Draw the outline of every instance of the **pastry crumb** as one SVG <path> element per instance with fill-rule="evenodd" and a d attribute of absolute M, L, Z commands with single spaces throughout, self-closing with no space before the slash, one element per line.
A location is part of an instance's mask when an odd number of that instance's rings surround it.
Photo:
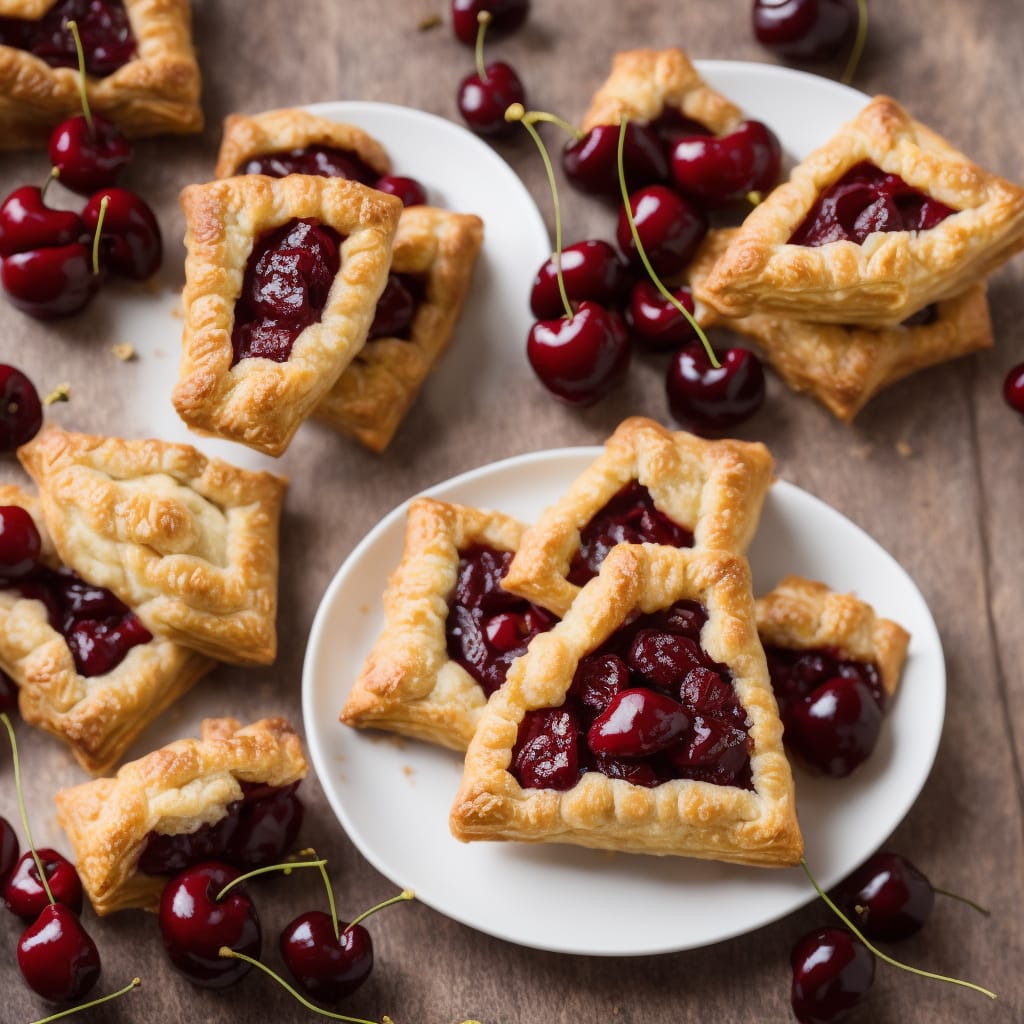
<path fill-rule="evenodd" d="M 111 346 L 110 351 L 116 358 L 123 362 L 133 361 L 137 358 L 137 354 L 133 345 L 129 343 L 119 343 Z"/>
<path fill-rule="evenodd" d="M 370 610 L 369 605 L 364 603 L 364 604 L 360 605 L 359 610 L 361 614 L 369 614 Z"/>
<path fill-rule="evenodd" d="M 43 400 L 43 404 L 47 406 L 62 402 L 69 402 L 71 395 L 71 387 L 70 383 L 62 383 L 52 390 Z"/>
<path fill-rule="evenodd" d="M 409 781 L 411 785 L 414 785 L 416 771 L 411 765 L 404 765 L 401 770 L 403 774 Z"/>
<path fill-rule="evenodd" d="M 425 16 L 420 20 L 417 27 L 419 32 L 426 32 L 436 28 L 442 25 L 443 21 L 439 14 L 434 13 Z"/>
<path fill-rule="evenodd" d="M 860 459 L 865 459 L 873 452 L 873 445 L 869 443 L 861 445 L 855 446 L 848 449 L 848 454 L 852 457 Z"/>
<path fill-rule="evenodd" d="M 180 320 L 184 320 L 184 310 L 180 303 L 171 308 L 170 313 L 173 318 Z"/>
<path fill-rule="evenodd" d="M 896 443 L 895 449 L 901 457 L 908 458 L 913 454 L 913 450 L 910 444 L 904 440 L 901 440 Z"/>

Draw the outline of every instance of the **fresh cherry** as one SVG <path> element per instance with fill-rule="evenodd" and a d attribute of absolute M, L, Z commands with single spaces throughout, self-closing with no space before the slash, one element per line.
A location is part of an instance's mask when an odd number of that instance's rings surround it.
<path fill-rule="evenodd" d="M 561 271 L 569 303 L 592 300 L 607 307 L 613 307 L 620 301 L 628 285 L 628 269 L 611 245 L 601 240 L 586 240 L 564 247 L 561 256 Z M 531 310 L 537 319 L 554 319 L 564 312 L 558 281 L 555 257 L 545 262 L 537 272 L 531 291 Z"/>
<path fill-rule="evenodd" d="M 13 366 L 0 363 L 0 452 L 9 452 L 31 440 L 42 426 L 42 408 L 37 391 L 27 376 Z"/>
<path fill-rule="evenodd" d="M 629 365 L 630 351 L 627 331 L 621 316 L 591 301 L 583 301 L 571 317 L 538 321 L 530 330 L 527 347 L 527 355 L 532 368 L 546 388 L 557 397 L 571 404 L 582 405 L 590 404 L 606 394 L 624 377 Z"/>
<path fill-rule="evenodd" d="M 482 71 L 477 71 L 465 77 L 460 84 L 458 92 L 458 109 L 471 130 L 481 135 L 492 137 L 508 136 L 515 128 L 505 120 L 505 110 L 513 103 L 525 104 L 525 91 L 517 74 L 509 64 L 499 61 L 488 65 Z"/>
<path fill-rule="evenodd" d="M 818 59 L 830 56 L 852 40 L 857 24 L 856 0 L 754 0 L 752 11 L 752 23 L 755 36 L 760 43 L 779 56 L 790 59 Z"/>
<path fill-rule="evenodd" d="M 679 703 L 671 698 L 651 689 L 636 688 L 623 691 L 613 696 L 607 707 L 594 721 L 587 734 L 588 745 L 595 754 L 620 758 L 646 757 L 669 748 L 690 727 L 690 720 Z"/>
<path fill-rule="evenodd" d="M 30 575 L 38 566 L 41 549 L 41 540 L 38 530 L 30 513 L 21 506 L 0 506 L 0 582 L 18 580 Z"/>
<path fill-rule="evenodd" d="M 101 115 L 91 114 L 91 120 L 81 113 L 58 124 L 50 136 L 49 153 L 51 162 L 59 171 L 60 182 L 68 188 L 83 195 L 89 195 L 99 189 L 114 185 L 131 158 L 131 146 L 114 123 Z"/>
<path fill-rule="evenodd" d="M 762 406 L 765 395 L 765 380 L 761 362 L 751 351 L 741 348 L 730 348 L 719 356 L 720 368 L 713 368 L 703 345 L 693 343 L 681 349 L 674 355 L 667 372 L 666 387 L 670 409 L 676 421 L 694 430 L 716 431 L 729 428 L 751 417 Z"/>
<path fill-rule="evenodd" d="M 1006 403 L 1014 410 L 1024 415 L 1024 362 L 1013 367 L 1007 374 L 1004 381 L 1003 393 Z"/>
<path fill-rule="evenodd" d="M 654 185 L 632 193 L 629 198 L 630 208 L 642 246 L 655 272 L 660 275 L 673 275 L 683 270 L 690 261 L 707 231 L 707 221 L 698 209 L 667 187 Z M 617 229 L 617 243 L 632 267 L 640 268 L 642 264 L 631 231 L 629 222 L 624 209 L 620 211 Z"/>
<path fill-rule="evenodd" d="M 0 713 L 11 715 L 17 711 L 19 706 L 19 699 L 18 688 L 11 677 L 4 671 L 0 669 Z M 0 868 L 5 864 L 4 844 L 0 841 Z M 0 887 L 5 883 L 9 872 L 6 873 L 0 869 Z M 6 835 L 1 827 L 0 833 Z"/>
<path fill-rule="evenodd" d="M 908 860 L 895 852 L 879 851 L 839 885 L 836 893 L 837 901 L 863 933 L 871 939 L 898 940 L 912 936 L 923 927 L 933 908 L 935 891 L 928 879 Z"/>
<path fill-rule="evenodd" d="M 45 205 L 42 189 L 36 186 L 22 186 L 11 193 L 0 206 L 0 257 L 8 257 L 18 252 L 41 247 L 60 246 L 81 240 L 84 230 L 81 218 L 75 212 L 53 209 Z"/>
<path fill-rule="evenodd" d="M 452 0 L 451 11 L 453 32 L 458 40 L 468 46 L 475 45 L 478 32 L 478 16 L 483 11 L 489 12 L 491 18 L 489 31 L 496 36 L 506 35 L 518 29 L 526 19 L 530 8 L 529 0 Z"/>
<path fill-rule="evenodd" d="M 83 309 L 98 291 L 101 277 L 93 272 L 91 250 L 81 242 L 59 246 L 34 249 L 14 254 L 4 259 L 0 273 L 0 282 L 10 302 L 21 311 L 38 319 L 49 320 L 71 315 Z"/>
<path fill-rule="evenodd" d="M 423 186 L 415 179 L 406 176 L 386 175 L 377 179 L 373 186 L 377 190 L 399 197 L 405 207 L 427 204 L 426 192 Z"/>
<path fill-rule="evenodd" d="M 370 975 L 373 965 L 373 947 L 369 932 L 360 923 L 350 927 L 343 921 L 338 922 L 340 936 L 336 938 L 333 919 L 328 913 L 312 911 L 300 915 L 285 928 L 280 939 L 280 951 L 285 963 L 301 990 L 317 1002 L 334 1003 L 358 989 Z"/>
<path fill-rule="evenodd" d="M 633 286 L 626 312 L 626 319 L 631 335 L 645 347 L 655 351 L 673 350 L 697 339 L 691 324 L 674 304 L 670 303 L 650 281 L 640 280 Z M 696 310 L 691 290 L 684 285 L 671 290 L 671 295 L 693 315 Z"/>
<path fill-rule="evenodd" d="M 562 155 L 563 168 L 569 181 L 579 190 L 589 194 L 618 197 L 620 193 L 617 159 L 618 140 L 620 129 L 618 125 L 598 125 L 578 139 L 567 144 Z M 668 163 L 659 135 L 650 127 L 631 121 L 626 126 L 623 155 L 623 164 L 627 188 L 631 190 L 665 181 L 669 171 Z"/>
<path fill-rule="evenodd" d="M 159 923 L 165 947 L 174 966 L 196 985 L 209 988 L 223 988 L 235 983 L 250 970 L 250 965 L 243 960 L 220 956 L 218 950 L 225 947 L 258 959 L 261 945 L 261 928 L 254 905 L 242 887 L 232 889 L 222 901 L 216 900 L 220 891 L 240 873 L 233 868 L 216 862 L 208 861 L 189 868 L 171 880 L 163 891 L 159 911 Z"/>
<path fill-rule="evenodd" d="M 161 233 L 155 216 L 149 206 L 136 193 L 120 188 L 105 188 L 91 195 L 82 212 L 82 220 L 90 235 L 96 232 L 103 198 L 108 199 L 99 245 L 100 258 L 104 266 L 115 274 L 139 281 L 152 277 L 160 267 L 162 259 Z"/>
<path fill-rule="evenodd" d="M 767 193 L 777 184 L 781 163 L 781 147 L 776 135 L 760 121 L 745 121 L 726 136 L 697 135 L 680 138 L 674 145 L 671 155 L 672 176 L 678 188 L 686 195 L 708 205 L 723 205 L 740 200 L 751 193 Z"/>
<path fill-rule="evenodd" d="M 30 926 L 23 933 L 17 945 L 17 958 L 19 969 L 30 988 L 44 998 L 56 1002 L 72 1002 L 80 999 L 92 989 L 99 977 L 101 968 L 99 955 L 95 944 L 80 922 L 75 911 L 61 903 L 47 903 Z"/>
<path fill-rule="evenodd" d="M 791 952 L 792 978 L 791 1000 L 795 1017 L 803 1024 L 831 1024 L 840 1020 L 863 999 L 874 981 L 875 959 L 865 946 L 848 931 L 841 928 L 824 928 L 804 936 Z"/>
<path fill-rule="evenodd" d="M 48 895 L 42 884 L 32 851 L 28 850 L 19 859 L 4 888 L 4 901 L 7 909 L 26 922 L 34 921 L 49 903 Z M 76 914 L 81 912 L 83 895 L 81 882 L 74 865 L 60 854 L 50 848 L 42 848 L 36 852 L 43 865 L 49 890 L 55 901 L 68 907 Z"/>
<path fill-rule="evenodd" d="M 5 818 L 0 817 L 0 886 L 6 884 L 18 861 L 20 849 L 17 835 L 13 827 Z M 8 709 L 3 706 L 2 698 L 0 698 L 0 711 L 6 712 Z"/>

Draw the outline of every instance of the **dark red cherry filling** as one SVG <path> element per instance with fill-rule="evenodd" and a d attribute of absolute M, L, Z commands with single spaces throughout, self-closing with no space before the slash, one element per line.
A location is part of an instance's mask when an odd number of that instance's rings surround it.
<path fill-rule="evenodd" d="M 251 158 L 238 167 L 237 174 L 262 174 L 277 178 L 298 174 L 340 178 L 357 181 L 365 185 L 372 186 L 380 176 L 353 151 L 321 145 L 314 145 L 287 151 L 260 155 Z"/>
<path fill-rule="evenodd" d="M 669 152 L 679 138 L 691 136 L 705 136 L 713 134 L 706 127 L 697 121 L 687 118 L 678 108 L 663 108 L 659 116 L 650 122 L 649 126 L 660 138 Z"/>
<path fill-rule="evenodd" d="M 392 272 L 377 304 L 375 316 L 368 334 L 368 341 L 383 337 L 397 338 L 409 341 L 414 318 L 425 297 L 426 289 L 426 280 L 424 275 Z"/>
<path fill-rule="evenodd" d="M 477 545 L 461 552 L 456 586 L 449 600 L 449 611 L 446 624 L 447 649 L 450 658 L 462 666 L 477 681 L 488 696 L 502 686 L 511 663 L 524 653 L 529 643 L 537 634 L 548 631 L 558 620 L 554 615 L 502 589 L 501 581 L 506 575 L 513 556 L 511 552 L 501 551 L 482 545 Z"/>
<path fill-rule="evenodd" d="M 524 788 L 569 789 L 589 770 L 650 788 L 673 779 L 690 779 L 751 789 L 749 719 L 737 699 L 728 667 L 714 661 L 700 645 L 700 632 L 708 616 L 702 604 L 682 600 L 664 611 L 639 616 L 615 632 L 599 649 L 581 659 L 563 706 L 527 712 L 520 726 L 509 769 Z"/>
<path fill-rule="evenodd" d="M 259 237 L 250 256 L 243 282 L 242 293 L 236 304 L 232 341 L 234 356 L 233 365 L 246 358 L 262 357 L 279 363 L 288 361 L 297 336 L 307 327 L 321 319 L 331 286 L 340 268 L 340 246 L 343 240 L 339 233 L 313 219 L 295 219 Z"/>
<path fill-rule="evenodd" d="M 244 871 L 276 863 L 290 852 L 301 826 L 304 810 L 296 791 L 299 782 L 281 787 L 241 782 L 243 798 L 228 805 L 225 816 L 190 833 L 178 834 L 149 833 L 138 863 L 140 872 L 152 876 L 173 876 L 193 865 L 211 859 L 227 863 Z"/>
<path fill-rule="evenodd" d="M 81 38 L 87 74 L 97 77 L 105 77 L 133 59 L 137 53 L 136 42 L 122 0 L 59 0 L 40 19 L 32 21 L 8 17 L 0 19 L 0 44 L 28 51 L 51 66 L 77 68 L 78 62 L 73 36 L 67 27 L 68 20 L 76 20 Z"/>
<path fill-rule="evenodd" d="M 656 507 L 648 489 L 637 481 L 633 481 L 617 493 L 590 521 L 581 531 L 581 544 L 571 564 L 568 580 L 580 587 L 597 575 L 601 564 L 611 549 L 619 543 L 653 543 L 679 547 L 690 547 L 695 543 L 692 531 L 675 523 Z"/>
<path fill-rule="evenodd" d="M 815 247 L 846 239 L 861 245 L 871 233 L 899 231 L 923 231 L 932 228 L 957 211 L 906 183 L 901 177 L 883 171 L 868 161 L 856 165 L 822 193 L 803 221 L 789 240 L 789 244 Z"/>

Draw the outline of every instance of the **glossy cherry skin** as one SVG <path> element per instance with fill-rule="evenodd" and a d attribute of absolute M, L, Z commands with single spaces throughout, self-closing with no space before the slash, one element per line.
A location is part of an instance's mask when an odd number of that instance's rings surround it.
<path fill-rule="evenodd" d="M 38 565 L 41 548 L 41 540 L 38 530 L 30 513 L 20 506 L 0 506 L 0 582 L 17 580 L 26 577 L 35 570 Z"/>
<path fill-rule="evenodd" d="M 103 265 L 113 273 L 137 281 L 146 280 L 156 273 L 162 262 L 162 243 L 159 225 L 150 207 L 136 193 L 120 188 L 105 188 L 91 195 L 82 212 L 82 220 L 88 232 L 93 235 L 98 225 L 102 200 L 107 197 L 108 203 L 102 225 L 100 244 L 100 254 Z"/>
<path fill-rule="evenodd" d="M 11 824 L 0 815 L 0 886 L 4 885 L 13 871 L 19 859 L 19 853 L 20 849 L 17 834 Z M 6 714 L 10 709 L 2 705 L 3 696 L 0 696 L 0 708 Z M 3 693 L 2 680 L 0 680 L 0 695 Z"/>
<path fill-rule="evenodd" d="M 62 122 L 54 129 L 49 142 L 50 161 L 59 171 L 59 181 L 68 188 L 83 195 L 89 195 L 99 189 L 114 185 L 131 158 L 131 146 L 114 123 L 107 118 L 94 114 L 92 132 L 84 115 L 77 115 Z"/>
<path fill-rule="evenodd" d="M 696 335 L 690 323 L 674 304 L 670 303 L 650 281 L 640 280 L 633 287 L 626 313 L 626 320 L 633 338 L 652 351 L 669 351 L 696 340 Z M 688 287 L 681 286 L 669 291 L 692 315 L 696 312 L 692 293 Z"/>
<path fill-rule="evenodd" d="M 220 989 L 235 983 L 252 968 L 240 959 L 221 957 L 218 951 L 224 946 L 258 959 L 261 945 L 261 928 L 254 905 L 242 886 L 232 889 L 221 903 L 216 900 L 217 895 L 225 885 L 241 875 L 234 867 L 208 860 L 187 869 L 168 883 L 161 897 L 159 923 L 165 947 L 173 965 L 192 982 L 201 987 Z"/>
<path fill-rule="evenodd" d="M 1024 362 L 1013 367 L 1007 374 L 1004 381 L 1003 393 L 1006 403 L 1014 410 L 1024 415 Z"/>
<path fill-rule="evenodd" d="M 19 968 L 27 984 L 40 996 L 54 1002 L 73 1002 L 82 998 L 93 988 L 101 972 L 100 958 L 95 944 L 72 909 L 60 903 L 46 905 L 22 935 L 17 946 L 17 959 Z"/>
<path fill-rule="evenodd" d="M 6 257 L 18 252 L 41 247 L 60 246 L 81 240 L 84 234 L 81 218 L 74 212 L 53 209 L 45 205 L 41 189 L 36 186 L 22 186 L 11 193 L 0 206 L 0 257 Z"/>
<path fill-rule="evenodd" d="M 402 202 L 404 207 L 426 204 L 426 192 L 422 184 L 415 179 L 409 177 L 396 175 L 386 175 L 377 179 L 373 187 L 380 191 L 397 196 Z"/>
<path fill-rule="evenodd" d="M 856 0 L 754 0 L 752 11 L 753 33 L 760 43 L 781 57 L 792 59 L 821 59 L 835 53 L 845 44 L 852 41 L 857 25 Z"/>
<path fill-rule="evenodd" d="M 679 139 L 673 147 L 671 157 L 672 175 L 676 185 L 683 193 L 707 205 L 723 205 L 740 200 L 752 192 L 767 193 L 777 184 L 781 163 L 781 146 L 773 132 L 760 121 L 745 121 L 726 136 L 695 135 Z"/>
<path fill-rule="evenodd" d="M 90 249 L 80 242 L 56 247 L 35 249 L 16 253 L 4 259 L 0 273 L 0 280 L 9 302 L 22 312 L 41 320 L 57 319 L 77 313 L 87 305 L 98 291 L 101 278 L 92 272 L 92 257 Z"/>
<path fill-rule="evenodd" d="M 585 405 L 592 403 L 607 393 L 624 377 L 629 365 L 630 349 L 626 327 L 620 316 L 593 302 L 585 301 L 578 306 L 572 317 L 539 321 L 531 328 L 526 351 L 531 366 L 545 387 L 557 397 L 570 404 Z"/>
<path fill-rule="evenodd" d="M 475 72 L 465 77 L 460 84 L 457 95 L 458 109 L 469 128 L 477 134 L 494 138 L 509 135 L 516 130 L 516 123 L 505 121 L 505 111 L 513 102 L 526 106 L 525 90 L 517 74 L 509 64 L 499 61 L 486 65 L 484 78 Z"/>
<path fill-rule="evenodd" d="M 8 674 L 0 669 L 0 713 L 12 715 L 18 710 L 19 704 L 17 686 Z M 6 864 L 6 832 L 0 826 L 0 869 L 0 888 L 5 884 L 9 871 L 2 870 Z M 13 857 L 17 860 L 17 846 Z M 0 822 L 4 822 L 1 817 Z"/>
<path fill-rule="evenodd" d="M 7 909 L 26 922 L 34 921 L 49 903 L 46 891 L 42 885 L 36 864 L 31 851 L 26 851 L 17 863 L 4 888 L 4 901 Z M 37 851 L 44 868 L 48 885 L 55 901 L 68 907 L 77 914 L 81 912 L 83 895 L 81 882 L 74 865 L 60 854 L 50 848 L 42 848 Z"/>
<path fill-rule="evenodd" d="M 749 350 L 737 347 L 718 354 L 720 368 L 713 368 L 702 344 L 694 343 L 679 350 L 670 363 L 666 378 L 666 390 L 672 415 L 681 424 L 695 430 L 717 431 L 729 428 L 753 416 L 763 403 L 765 395 L 765 378 L 760 360 Z"/>
<path fill-rule="evenodd" d="M 908 860 L 895 852 L 879 851 L 839 885 L 836 893 L 839 903 L 868 938 L 893 941 L 906 938 L 921 930 L 933 909 L 935 892 L 927 877 Z"/>
<path fill-rule="evenodd" d="M 607 707 L 593 722 L 587 734 L 588 745 L 595 754 L 616 757 L 645 757 L 667 749 L 689 728 L 690 720 L 678 702 L 654 690 L 635 688 L 619 692 L 612 698 Z"/>
<path fill-rule="evenodd" d="M 621 192 L 617 164 L 618 141 L 620 130 L 619 125 L 597 125 L 580 139 L 568 143 L 563 151 L 562 160 L 563 168 L 571 184 L 579 190 L 589 194 L 619 197 Z M 632 190 L 667 180 L 668 174 L 668 162 L 659 135 L 650 127 L 631 121 L 627 125 L 623 147 L 623 166 L 627 189 Z"/>
<path fill-rule="evenodd" d="M 368 931 L 358 924 L 349 929 L 346 922 L 339 920 L 340 940 L 335 937 L 333 921 L 329 914 L 319 911 L 312 911 L 300 915 L 285 928 L 280 937 L 280 951 L 286 965 L 301 990 L 317 1002 L 334 1003 L 359 988 L 370 975 L 373 965 L 373 945 Z"/>
<path fill-rule="evenodd" d="M 841 928 L 824 928 L 804 936 L 794 947 L 791 954 L 792 977 L 791 1000 L 794 1013 L 800 1024 L 831 1024 L 842 1019 L 859 1004 L 874 982 L 875 959 L 865 946 L 848 931 Z"/>
<path fill-rule="evenodd" d="M 9 452 L 32 439 L 42 426 L 42 408 L 37 391 L 27 376 L 15 367 L 0 363 L 0 452 Z"/>
<path fill-rule="evenodd" d="M 643 248 L 654 270 L 661 276 L 671 276 L 683 270 L 690 261 L 707 231 L 708 225 L 702 213 L 680 196 L 667 187 L 654 185 L 630 194 L 630 207 Z M 640 272 L 643 268 L 624 208 L 620 211 L 616 234 L 619 247 L 632 267 Z"/>
<path fill-rule="evenodd" d="M 524 788 L 546 788 L 563 791 L 572 787 L 578 781 L 580 762 L 580 740 L 577 720 L 571 708 L 563 707 L 528 711 L 520 724 L 516 743 L 513 749 L 510 770 Z"/>
<path fill-rule="evenodd" d="M 477 38 L 479 24 L 477 15 L 483 11 L 488 11 L 492 16 L 487 30 L 488 37 L 496 37 L 508 34 L 519 28 L 525 20 L 529 12 L 530 6 L 529 0 L 451 0 L 452 29 L 457 39 L 468 46 L 474 46 Z"/>
<path fill-rule="evenodd" d="M 606 307 L 613 307 L 621 300 L 628 285 L 629 277 L 627 267 L 611 245 L 601 240 L 584 240 L 565 247 L 561 255 L 561 271 L 568 299 L 572 303 L 592 300 Z M 530 304 L 533 315 L 539 319 L 554 319 L 565 313 L 558 285 L 556 265 L 553 256 L 541 266 L 535 277 L 531 292 Z"/>

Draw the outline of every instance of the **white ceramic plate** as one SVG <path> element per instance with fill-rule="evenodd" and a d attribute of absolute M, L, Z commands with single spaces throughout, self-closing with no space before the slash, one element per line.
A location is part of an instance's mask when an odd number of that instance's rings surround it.
<path fill-rule="evenodd" d="M 449 835 L 446 818 L 461 775 L 461 758 L 452 752 L 341 726 L 336 719 L 351 684 L 383 623 L 380 594 L 403 549 L 405 505 L 390 513 L 353 552 L 328 588 L 313 625 L 304 669 L 303 710 L 309 748 L 318 777 L 339 820 L 365 857 L 398 886 L 413 888 L 421 900 L 465 924 L 516 943 L 554 951 L 596 955 L 636 955 L 693 948 L 751 930 L 796 909 L 815 895 L 800 869 L 778 872 L 683 859 L 616 855 L 560 845 L 460 844 Z M 915 799 L 933 763 L 942 726 L 945 697 L 945 669 L 939 637 L 925 601 L 909 576 L 875 541 L 836 511 L 793 485 L 779 481 L 770 492 L 750 556 L 757 593 L 766 591 L 788 572 L 828 581 L 835 589 L 853 591 L 908 627 L 913 639 L 901 687 L 871 758 L 848 780 L 817 779 L 798 772 L 797 800 L 810 866 L 830 886 L 866 858 L 896 827 Z M 489 465 L 434 487 L 427 493 L 446 500 L 500 509 L 529 523 L 560 494 L 602 449 L 575 448 L 529 454 Z"/>

